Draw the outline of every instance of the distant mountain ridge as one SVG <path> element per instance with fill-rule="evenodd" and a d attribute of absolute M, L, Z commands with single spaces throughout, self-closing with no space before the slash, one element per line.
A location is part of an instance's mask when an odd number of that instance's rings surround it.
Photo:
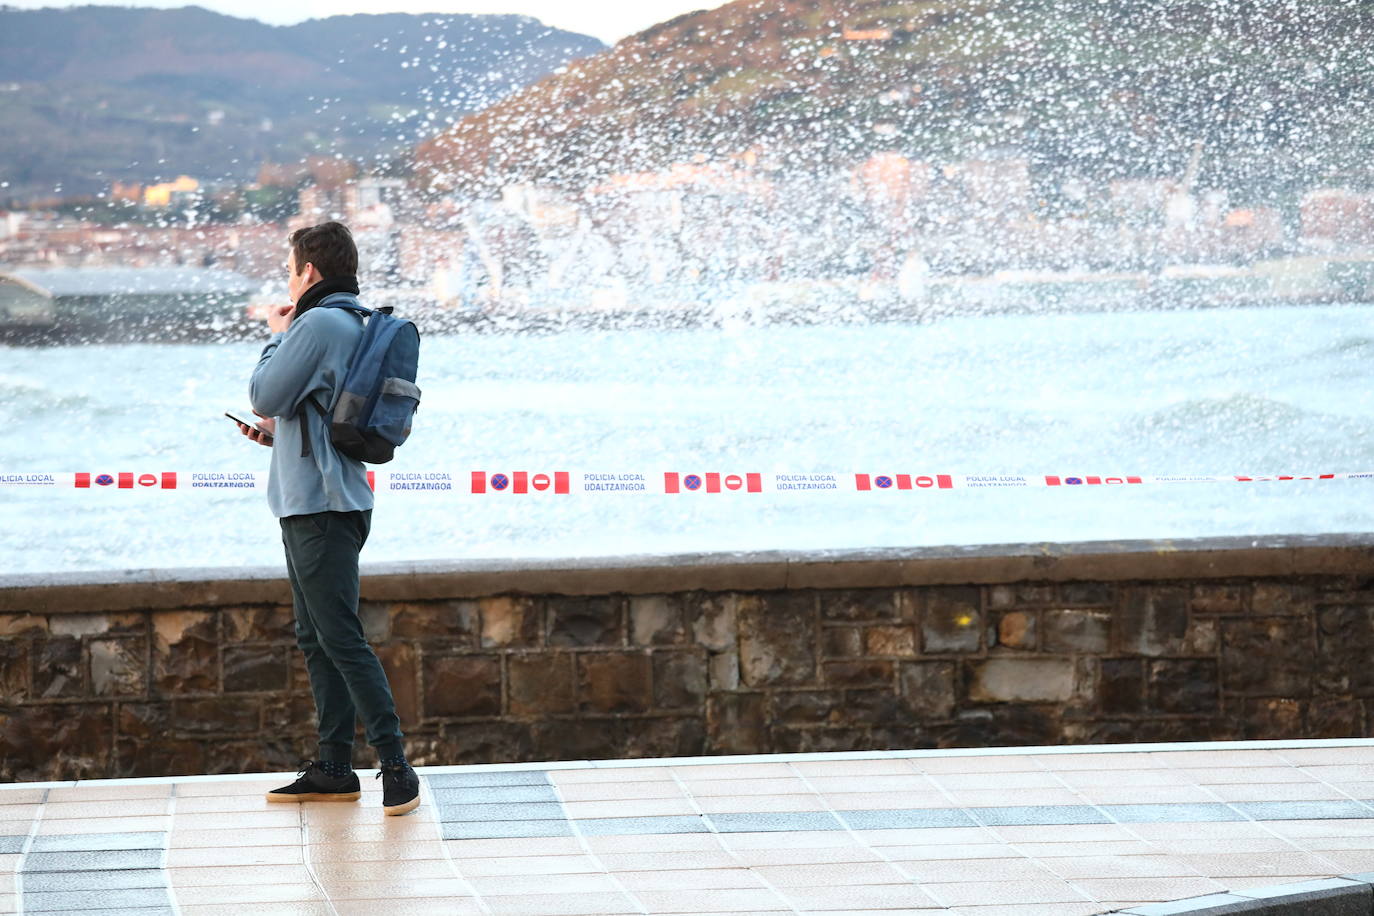
<path fill-rule="evenodd" d="M 463 188 L 519 179 L 579 187 L 608 175 L 758 147 L 780 167 L 819 172 L 888 150 L 936 162 L 1008 152 L 1029 158 L 1036 173 L 1093 179 L 1182 174 L 1200 143 L 1200 182 L 1260 199 L 1292 193 L 1300 183 L 1374 181 L 1374 16 L 1365 0 L 1205 0 L 736 0 L 718 8 L 684 15 L 639 33 L 470 117 L 416 150 L 422 169 L 442 184 Z"/>
<path fill-rule="evenodd" d="M 167 10 L 90 6 L 66 9 L 19 10 L 0 6 L 0 119 L 8 135 L 0 147 L 0 179 L 10 183 L 0 197 L 101 190 L 112 180 L 147 181 L 184 172 L 200 178 L 251 177 L 262 159 L 289 160 L 305 154 L 338 152 L 357 158 L 385 157 L 404 150 L 445 117 L 472 112 L 578 57 L 604 49 L 602 42 L 518 15 L 393 14 L 336 16 L 283 27 L 219 14 L 195 6 Z"/>

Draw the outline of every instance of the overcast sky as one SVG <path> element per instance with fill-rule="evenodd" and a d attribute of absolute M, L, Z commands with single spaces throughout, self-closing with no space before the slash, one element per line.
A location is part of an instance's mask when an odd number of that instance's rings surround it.
<path fill-rule="evenodd" d="M 290 24 L 307 19 L 362 12 L 461 13 L 517 13 L 532 16 L 551 26 L 592 35 L 610 44 L 628 35 L 685 12 L 718 6 L 725 0 L 592 0 L 588 3 L 560 0 L 436 0 L 413 2 L 402 0 L 202 0 L 194 4 L 172 0 L 129 0 L 129 2 L 98 4 L 107 5 L 169 8 L 197 5 L 230 15 L 255 18 L 273 24 Z M 22 8 L 59 7 L 88 4 L 89 0 L 78 3 L 55 2 L 50 0 L 0 0 L 3 5 Z"/>

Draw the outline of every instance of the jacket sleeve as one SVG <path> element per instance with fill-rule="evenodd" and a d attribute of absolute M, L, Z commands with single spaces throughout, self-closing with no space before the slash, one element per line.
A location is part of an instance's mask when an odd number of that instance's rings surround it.
<path fill-rule="evenodd" d="M 253 409 L 265 417 L 281 417 L 293 415 L 305 397 L 311 393 L 320 362 L 324 354 L 324 348 L 308 324 L 295 324 L 283 335 L 274 336 L 265 347 L 252 375 L 250 386 L 250 400 Z"/>

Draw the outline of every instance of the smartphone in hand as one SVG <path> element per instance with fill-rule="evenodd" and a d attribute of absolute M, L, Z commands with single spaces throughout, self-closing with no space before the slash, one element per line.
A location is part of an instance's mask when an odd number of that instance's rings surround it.
<path fill-rule="evenodd" d="M 259 431 L 263 437 L 263 441 L 269 444 L 273 441 L 273 437 L 259 426 L 256 418 L 250 419 L 246 418 L 240 414 L 233 411 L 225 411 L 225 416 L 237 423 L 250 429 Z"/>

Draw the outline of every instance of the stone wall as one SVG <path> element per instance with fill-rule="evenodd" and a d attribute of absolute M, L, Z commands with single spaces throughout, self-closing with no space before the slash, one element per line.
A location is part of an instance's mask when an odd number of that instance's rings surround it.
<path fill-rule="evenodd" d="M 1367 735 L 1374 702 L 1374 537 L 1053 545 L 794 556 L 770 554 L 565 563 L 420 565 L 366 569 L 361 618 L 392 680 L 412 759 L 419 764 L 829 750 Z M 313 706 L 293 636 L 289 593 L 277 570 L 0 578 L 0 780 L 286 770 L 313 751 Z M 372 763 L 360 740 L 357 762 Z"/>

